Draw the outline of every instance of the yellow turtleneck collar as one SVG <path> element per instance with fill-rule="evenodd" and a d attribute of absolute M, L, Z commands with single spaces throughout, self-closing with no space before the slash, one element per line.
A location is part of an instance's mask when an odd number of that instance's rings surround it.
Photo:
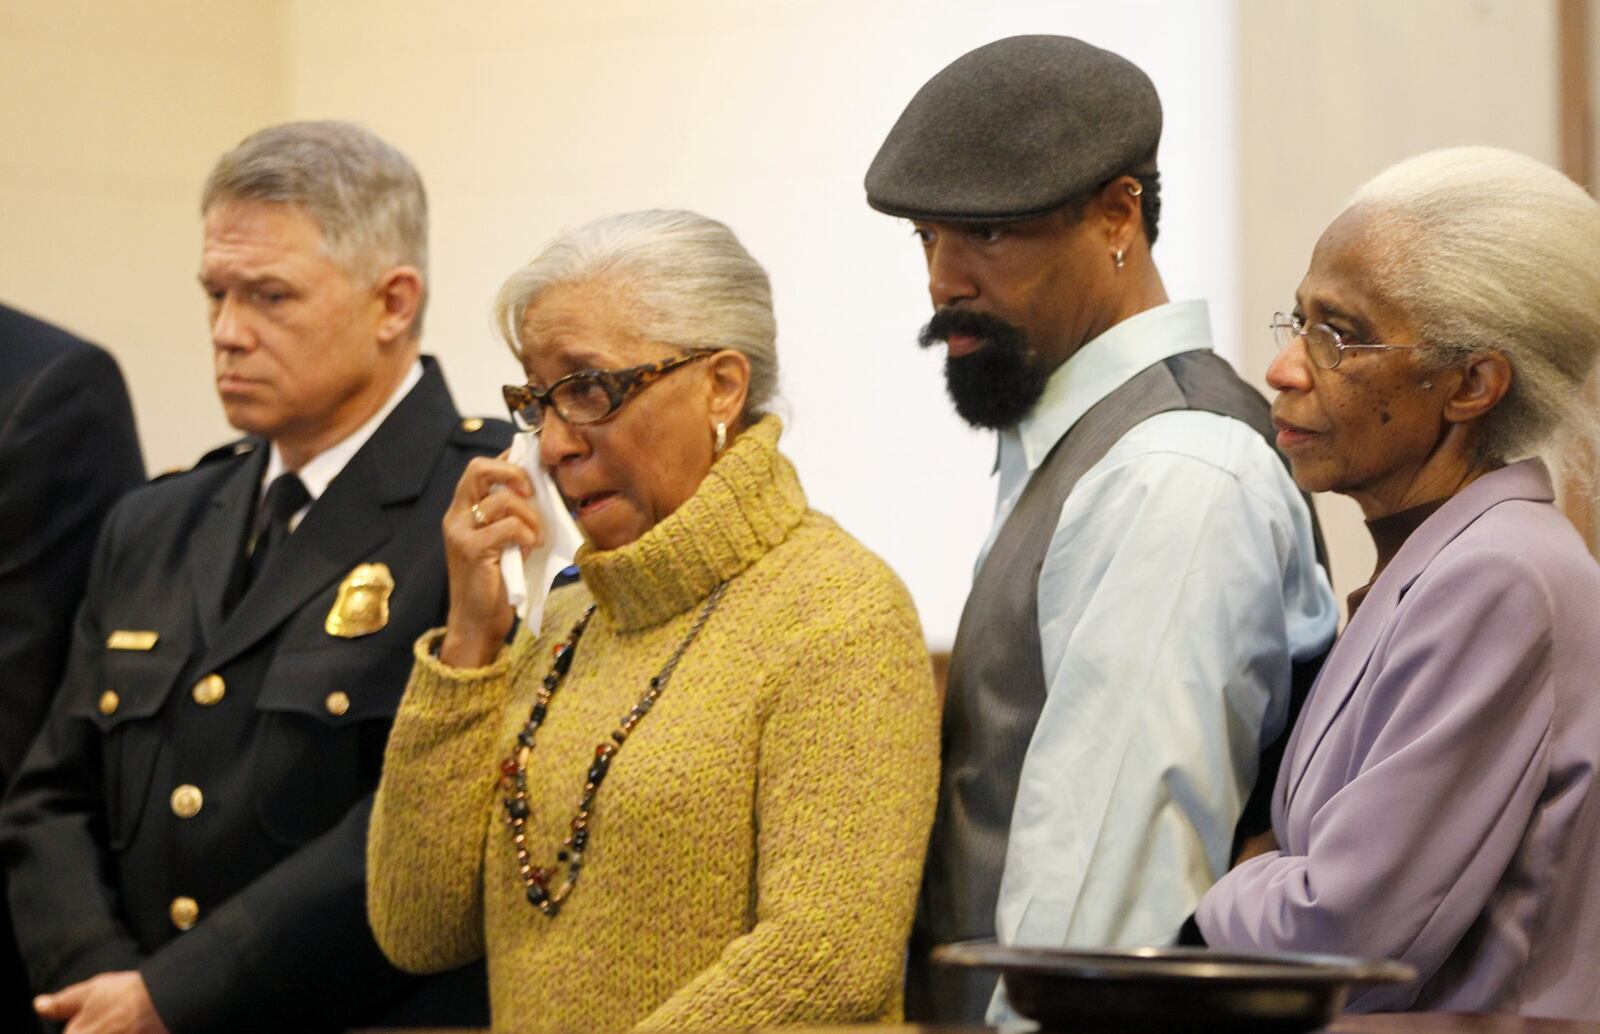
<path fill-rule="evenodd" d="M 774 415 L 766 415 L 741 434 L 716 461 L 693 495 L 672 513 L 633 542 L 614 550 L 598 551 L 583 545 L 577 557 L 582 579 L 599 607 L 621 632 L 657 626 L 697 605 L 720 583 L 739 575 L 787 537 L 809 508 L 792 464 L 776 449 L 783 423 Z"/>

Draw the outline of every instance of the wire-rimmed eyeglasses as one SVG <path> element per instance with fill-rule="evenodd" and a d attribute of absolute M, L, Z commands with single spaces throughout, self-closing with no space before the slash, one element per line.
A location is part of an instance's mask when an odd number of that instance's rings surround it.
<path fill-rule="evenodd" d="M 1277 311 L 1270 324 L 1279 351 L 1288 348 L 1298 336 L 1306 340 L 1307 352 L 1313 363 L 1320 369 L 1333 370 L 1339 366 L 1345 351 L 1353 349 L 1384 350 L 1425 347 L 1421 344 L 1358 343 L 1346 341 L 1344 335 L 1325 323 L 1307 324 L 1300 318 Z"/>

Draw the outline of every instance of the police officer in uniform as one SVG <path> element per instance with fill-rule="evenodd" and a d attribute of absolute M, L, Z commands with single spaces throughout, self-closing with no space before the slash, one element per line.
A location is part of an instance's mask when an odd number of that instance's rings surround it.
<path fill-rule="evenodd" d="M 253 135 L 221 159 L 205 186 L 200 281 L 208 297 L 218 391 L 229 421 L 248 436 L 128 495 L 106 519 L 75 628 L 67 672 L 45 727 L 16 776 L 0 816 L 0 853 L 7 868 L 18 939 L 45 1017 L 106 1031 L 314 1031 L 378 1025 L 482 1025 L 488 1016 L 481 968 L 419 980 L 392 969 L 374 943 L 364 915 L 364 836 L 386 736 L 412 663 L 411 642 L 445 617 L 447 584 L 438 522 L 468 461 L 505 448 L 509 426 L 459 417 L 436 362 L 419 354 L 426 260 L 426 204 L 420 179 L 404 156 L 371 133 L 346 123 L 280 125 Z"/>

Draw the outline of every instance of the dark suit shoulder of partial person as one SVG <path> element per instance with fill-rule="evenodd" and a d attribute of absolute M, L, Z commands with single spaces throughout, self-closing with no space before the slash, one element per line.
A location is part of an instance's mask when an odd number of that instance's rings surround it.
<path fill-rule="evenodd" d="M 6 789 L 49 706 L 65 665 L 73 614 L 84 591 L 93 547 L 106 513 L 122 494 L 145 479 L 128 391 L 115 359 L 105 350 L 47 322 L 0 303 L 0 794 Z M 0 1030 L 35 1030 L 28 981 L 14 947 L 3 877 L 0 873 Z"/>
<path fill-rule="evenodd" d="M 99 524 L 118 497 L 144 480 L 144 469 L 125 383 L 116 362 L 105 350 L 51 324 L 0 304 L 0 673 L 0 792 L 4 789 L 46 707 L 64 666 L 72 613 L 81 597 Z"/>
<path fill-rule="evenodd" d="M 123 380 L 116 362 L 106 350 L 60 327 L 6 305 L 0 302 L 0 341 L 5 345 L 0 351 L 0 368 L 6 375 L 0 382 L 0 410 L 9 424 L 15 404 L 37 386 L 41 377 L 66 371 L 112 373 L 119 384 Z"/>

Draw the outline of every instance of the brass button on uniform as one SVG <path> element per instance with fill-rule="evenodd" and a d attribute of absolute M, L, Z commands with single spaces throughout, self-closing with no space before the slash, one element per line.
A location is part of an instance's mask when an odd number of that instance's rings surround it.
<path fill-rule="evenodd" d="M 174 926 L 181 931 L 187 931 L 195 925 L 199 916 L 199 907 L 195 899 L 185 896 L 180 896 L 173 899 L 169 908 L 169 916 Z"/>
<path fill-rule="evenodd" d="M 203 805 L 203 795 L 199 788 L 190 784 L 184 784 L 177 787 L 172 793 L 170 802 L 173 813 L 181 818 L 190 818 L 199 813 Z"/>
<path fill-rule="evenodd" d="M 120 704 L 120 697 L 115 691 L 107 690 L 100 697 L 98 703 L 98 711 L 105 716 L 110 716 L 116 712 Z"/>
<path fill-rule="evenodd" d="M 214 705 L 222 700 L 226 692 L 226 685 L 221 676 L 213 673 L 198 681 L 193 687 L 191 693 L 193 699 L 197 704 L 208 707 Z"/>
<path fill-rule="evenodd" d="M 463 430 L 470 433 L 480 431 L 484 425 L 484 420 L 476 417 L 462 419 L 461 426 Z"/>
<path fill-rule="evenodd" d="M 336 717 L 345 715 L 348 711 L 350 706 L 350 699 L 347 694 L 341 691 L 334 691 L 325 698 L 325 706 L 328 713 Z"/>

